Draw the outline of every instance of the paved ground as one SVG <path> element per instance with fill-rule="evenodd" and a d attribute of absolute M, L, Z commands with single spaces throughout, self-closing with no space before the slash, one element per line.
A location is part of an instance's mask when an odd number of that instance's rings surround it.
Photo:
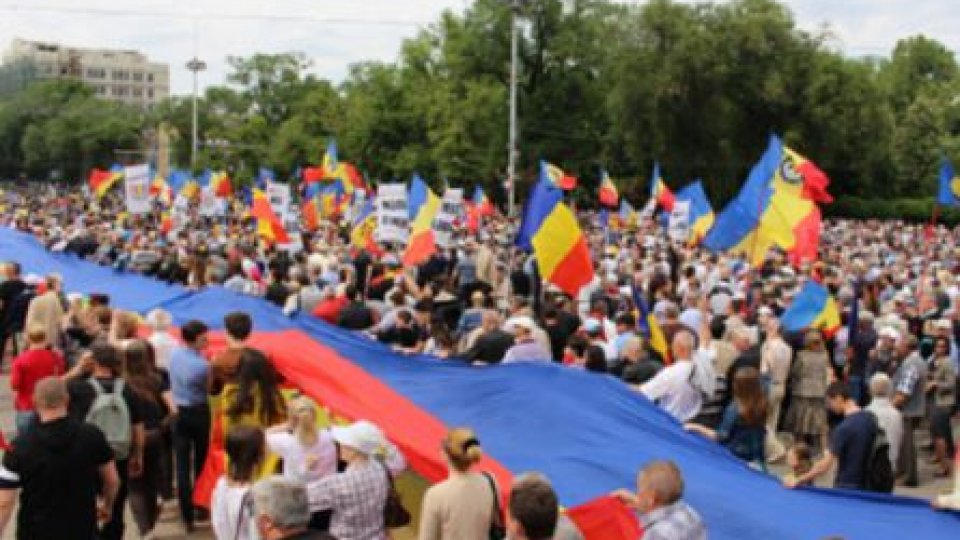
<path fill-rule="evenodd" d="M 157 540 L 187 539 L 192 540 L 212 540 L 213 536 L 209 528 L 201 528 L 191 535 L 187 536 L 180 523 L 179 516 L 175 503 L 167 503 L 165 507 L 154 536 Z M 896 492 L 900 494 L 928 499 L 938 494 L 950 491 L 953 485 L 952 479 L 933 479 L 933 468 L 927 463 L 929 454 L 921 452 L 921 487 L 917 488 L 898 487 Z M 5 435 L 12 433 L 14 424 L 8 376 L 4 373 L 0 378 L 0 428 Z M 135 529 L 132 518 L 128 512 L 126 540 L 136 540 L 140 538 Z M 1 540 L 12 540 L 14 536 L 14 528 L 11 524 Z M 779 475 L 784 474 L 784 466 L 773 466 L 771 473 Z M 918 444 L 925 444 L 929 441 L 925 432 L 918 435 Z M 409 531 L 396 536 L 401 540 L 414 537 Z M 829 479 L 833 475 L 827 475 L 821 485 L 829 485 Z M 418 509 L 410 508 L 416 514 Z"/>

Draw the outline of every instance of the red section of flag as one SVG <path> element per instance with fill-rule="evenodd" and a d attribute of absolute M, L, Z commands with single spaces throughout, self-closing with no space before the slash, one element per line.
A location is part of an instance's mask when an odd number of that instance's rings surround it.
<path fill-rule="evenodd" d="M 612 497 L 605 496 L 571 509 L 565 513 L 577 527 L 586 540 L 639 540 L 642 536 L 642 529 L 635 514 L 620 502 Z"/>

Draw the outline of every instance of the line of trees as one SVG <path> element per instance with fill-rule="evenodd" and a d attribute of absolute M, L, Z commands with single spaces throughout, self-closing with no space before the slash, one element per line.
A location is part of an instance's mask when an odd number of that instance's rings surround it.
<path fill-rule="evenodd" d="M 904 38 L 886 58 L 850 58 L 835 49 L 829 28 L 813 33 L 798 29 L 788 8 L 772 0 L 737 0 L 721 4 L 692 4 L 655 0 L 639 6 L 603 0 L 531 0 L 526 4 L 520 50 L 520 113 L 522 184 L 533 181 L 540 157 L 554 162 L 581 177 L 582 197 L 592 197 L 601 165 L 618 180 L 622 193 L 642 199 L 654 159 L 660 162 L 668 183 L 675 187 L 700 177 L 713 200 L 732 197 L 773 131 L 817 163 L 833 178 L 832 192 L 865 198 L 923 196 L 934 193 L 938 163 L 944 155 L 960 156 L 960 81 L 955 55 L 942 44 L 922 36 Z M 416 37 L 404 42 L 396 62 L 364 62 L 352 66 L 344 82 L 335 83 L 308 75 L 307 53 L 230 58 L 231 72 L 225 84 L 208 88 L 200 100 L 200 138 L 218 143 L 201 149 L 198 167 L 235 167 L 234 176 L 250 177 L 261 164 L 289 174 L 299 165 L 319 162 L 328 137 L 336 136 L 341 154 L 374 179 L 406 178 L 415 170 L 439 183 L 443 178 L 454 185 L 484 183 L 498 200 L 506 161 L 510 18 L 508 1 L 477 0 L 463 13 L 446 12 Z M 175 163 L 189 163 L 191 99 L 175 96 L 147 113 L 102 103 L 78 83 L 37 83 L 0 101 L 0 175 L 43 175 L 56 168 L 76 177 L 92 164 L 110 164 L 112 148 L 130 147 L 162 122 L 171 127 Z"/>

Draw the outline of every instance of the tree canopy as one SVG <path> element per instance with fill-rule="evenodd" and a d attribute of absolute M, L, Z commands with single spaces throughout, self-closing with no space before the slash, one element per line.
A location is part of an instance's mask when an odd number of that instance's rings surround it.
<path fill-rule="evenodd" d="M 719 4 L 692 4 L 661 0 L 632 6 L 605 0 L 529 0 L 522 11 L 519 102 L 521 189 L 535 179 L 539 159 L 548 159 L 581 178 L 581 197 L 592 198 L 601 166 L 616 178 L 622 192 L 637 199 L 645 191 L 652 164 L 659 161 L 668 184 L 677 187 L 700 177 L 714 200 L 732 196 L 762 151 L 769 133 L 783 134 L 788 144 L 816 162 L 833 179 L 833 193 L 864 197 L 895 197 L 933 194 L 939 160 L 945 155 L 960 158 L 960 79 L 954 52 L 924 36 L 904 37 L 885 58 L 853 58 L 836 49 L 828 28 L 814 34 L 798 28 L 788 7 L 772 0 L 736 0 Z M 415 170 L 436 184 L 483 185 L 499 200 L 506 162 L 510 29 L 510 4 L 499 0 L 476 0 L 463 12 L 448 11 L 403 44 L 396 61 L 353 64 L 344 80 L 336 83 L 309 75 L 308 55 L 298 52 L 228 59 L 232 70 L 224 84 L 208 88 L 200 100 L 200 138 L 204 141 L 197 167 L 230 165 L 237 176 L 252 176 L 258 166 L 271 166 L 284 175 L 321 158 L 327 139 L 336 137 L 342 158 L 354 162 L 373 180 L 405 179 Z M 44 174 L 55 168 L 75 175 L 83 167 L 111 162 L 110 149 L 127 147 L 162 122 L 171 128 L 174 163 L 189 164 L 191 104 L 189 98 L 173 97 L 145 115 L 119 106 L 90 105 L 95 98 L 76 83 L 49 81 L 0 98 L 0 174 Z"/>

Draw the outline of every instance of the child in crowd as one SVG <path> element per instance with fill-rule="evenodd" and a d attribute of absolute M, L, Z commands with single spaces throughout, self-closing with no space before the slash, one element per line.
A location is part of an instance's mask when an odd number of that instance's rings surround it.
<path fill-rule="evenodd" d="M 788 477 L 793 478 L 797 478 L 807 473 L 812 467 L 812 462 L 810 449 L 804 442 L 797 442 L 788 450 L 786 460 L 790 470 Z M 811 486 L 813 481 L 808 482 L 800 485 Z"/>

